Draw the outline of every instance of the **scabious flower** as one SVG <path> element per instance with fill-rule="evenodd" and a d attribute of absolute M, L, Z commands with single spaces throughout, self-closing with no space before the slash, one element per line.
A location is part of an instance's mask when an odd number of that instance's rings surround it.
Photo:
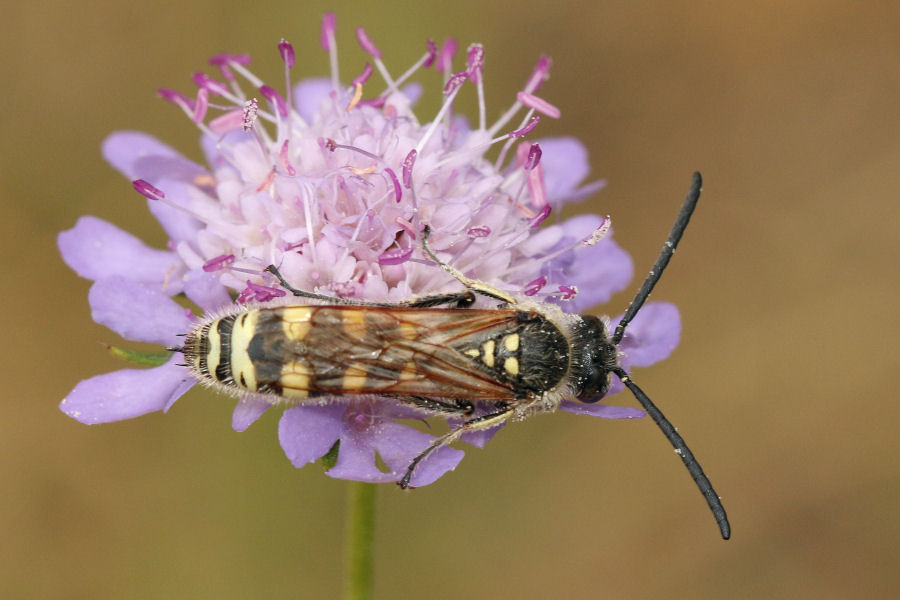
<path fill-rule="evenodd" d="M 561 305 L 566 311 L 580 311 L 602 302 L 626 286 L 632 275 L 632 260 L 608 237 L 609 219 L 588 214 L 565 220 L 549 219 L 564 203 L 577 201 L 604 187 L 602 181 L 581 185 L 588 172 L 585 148 L 571 137 L 528 142 L 541 118 L 559 118 L 559 110 L 536 94 L 548 76 L 551 61 L 543 56 L 503 116 L 489 125 L 484 98 L 484 49 L 476 43 L 467 49 L 462 70 L 453 71 L 457 43 L 450 39 L 439 49 L 429 40 L 422 55 L 399 77 L 389 71 L 377 46 L 361 27 L 355 37 L 372 59 L 344 86 L 339 75 L 333 14 L 323 18 L 321 44 L 331 57 L 331 78 L 290 83 L 296 60 L 293 47 L 284 40 L 278 46 L 286 76 L 281 91 L 254 76 L 248 55 L 220 54 L 209 61 L 217 74 L 195 73 L 196 92 L 192 98 L 172 90 L 159 91 L 199 129 L 207 166 L 198 165 L 149 135 L 137 132 L 115 132 L 102 145 L 105 158 L 131 180 L 170 239 L 166 250 L 154 249 L 102 219 L 86 216 L 58 237 L 63 260 L 78 274 L 94 281 L 89 296 L 93 319 L 130 340 L 175 346 L 197 317 L 171 298 L 182 294 L 206 314 L 234 303 L 263 303 L 287 294 L 264 268 L 274 263 L 294 287 L 345 298 L 387 303 L 460 288 L 460 284 L 422 255 L 421 236 L 425 223 L 432 228 L 430 244 L 441 259 L 472 278 L 514 294 Z M 395 481 L 434 438 L 397 421 L 421 418 L 421 414 L 393 400 L 357 396 L 322 405 L 299 405 L 283 411 L 278 437 L 291 462 L 299 467 L 338 449 L 330 476 L 363 481 Z M 81 381 L 60 404 L 66 414 L 87 424 L 115 421 L 167 409 L 196 382 L 178 355 L 154 368 L 121 370 Z M 648 365 L 667 356 L 678 341 L 678 312 L 672 305 L 650 304 L 635 319 L 620 347 L 625 367 Z M 412 110 L 422 88 L 410 80 L 417 71 L 430 67 L 443 74 L 442 107 L 424 122 Z M 457 465 L 463 452 L 444 446 L 415 471 L 412 485 L 426 485 Z M 270 405 L 255 398 L 244 398 L 235 407 L 232 426 L 239 432 L 249 427 Z M 564 403 L 563 410 L 611 418 L 642 416 L 635 408 Z M 454 111 L 454 98 L 469 89 L 478 95 L 478 116 L 474 126 Z M 480 432 L 464 439 L 481 446 L 491 434 Z M 389 470 L 378 469 L 376 453 Z M 383 83 L 370 80 L 376 70 Z"/>

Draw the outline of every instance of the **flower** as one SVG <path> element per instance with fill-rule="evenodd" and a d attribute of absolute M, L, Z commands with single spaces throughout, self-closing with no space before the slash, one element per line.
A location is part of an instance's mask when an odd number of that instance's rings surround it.
<path fill-rule="evenodd" d="M 221 54 L 209 60 L 218 76 L 196 73 L 194 98 L 166 88 L 159 95 L 181 109 L 200 132 L 207 166 L 198 165 L 147 133 L 115 132 L 102 144 L 104 157 L 131 180 L 170 239 L 166 250 L 155 249 L 100 218 L 85 216 L 57 240 L 63 259 L 77 274 L 94 281 L 89 296 L 93 319 L 130 340 L 177 346 L 177 335 L 187 332 L 197 317 L 171 299 L 181 293 L 205 314 L 232 304 L 265 302 L 286 293 L 264 268 L 273 263 L 294 287 L 343 298 L 393 302 L 459 288 L 459 283 L 423 257 L 420 237 L 425 223 L 431 226 L 430 245 L 440 258 L 468 276 L 508 292 L 559 304 L 567 311 L 582 311 L 623 289 L 632 277 L 632 260 L 609 236 L 609 219 L 588 214 L 552 224 L 547 218 L 565 203 L 578 201 L 603 187 L 603 180 L 580 186 L 589 171 L 585 148 L 572 137 L 525 142 L 542 118 L 559 118 L 559 109 L 536 95 L 549 72 L 550 60 L 542 56 L 515 100 L 498 120 L 488 125 L 483 91 L 484 49 L 476 43 L 468 47 L 463 70 L 452 71 L 456 42 L 450 39 L 439 49 L 430 41 L 416 62 L 398 78 L 389 73 L 378 48 L 362 27 L 356 37 L 371 59 L 345 86 L 339 81 L 333 14 L 323 19 L 321 44 L 331 57 L 331 78 L 290 83 L 296 60 L 292 45 L 283 40 L 278 46 L 287 81 L 281 93 L 251 73 L 247 55 Z M 338 458 L 328 475 L 364 481 L 397 481 L 411 460 L 436 439 L 396 421 L 419 417 L 397 401 L 358 397 L 320 406 L 302 405 L 285 410 L 280 420 L 279 439 L 290 460 L 298 467 L 325 455 L 339 442 Z M 86 424 L 116 421 L 168 408 L 195 383 L 177 353 L 167 363 L 148 369 L 126 369 L 82 380 L 60 404 L 65 413 Z M 670 305 L 648 305 L 633 323 L 620 348 L 634 350 L 632 365 L 648 364 L 667 355 L 678 341 L 678 312 Z M 443 74 L 442 107 L 430 120 L 421 121 L 412 108 L 422 89 L 410 79 L 418 70 L 432 67 Z M 413 485 L 426 485 L 457 465 L 463 452 L 445 446 L 428 458 L 414 476 Z M 233 414 L 233 429 L 244 431 L 269 408 L 270 404 L 251 397 L 240 399 Z M 565 404 L 564 410 L 612 418 L 642 416 L 635 408 Z M 477 126 L 454 112 L 454 98 L 473 87 L 478 99 Z M 481 446 L 491 433 L 479 432 L 464 439 Z M 391 471 L 383 473 L 376 465 L 376 452 Z M 369 79 L 376 69 L 384 82 L 380 87 Z"/>

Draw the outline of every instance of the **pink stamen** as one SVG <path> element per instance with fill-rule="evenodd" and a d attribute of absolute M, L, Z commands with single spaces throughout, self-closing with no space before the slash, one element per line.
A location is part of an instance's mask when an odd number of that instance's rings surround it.
<path fill-rule="evenodd" d="M 539 211 L 535 217 L 530 220 L 529 225 L 530 228 L 534 228 L 541 224 L 549 215 L 551 211 L 551 208 L 549 204 L 544 204 Z"/>
<path fill-rule="evenodd" d="M 221 255 L 207 261 L 202 267 L 203 271 L 208 272 L 213 272 L 227 268 L 235 262 L 236 258 L 234 254 L 228 254 L 226 255 Z"/>
<path fill-rule="evenodd" d="M 452 75 L 447 82 L 443 90 L 443 94 L 447 96 L 451 95 L 458 87 L 464 83 L 469 76 L 465 70 Z"/>
<path fill-rule="evenodd" d="M 549 72 L 552 61 L 547 55 L 541 55 L 536 65 L 525 86 L 524 91 L 528 93 L 534 93 L 538 91 L 544 81 L 546 81 L 549 77 Z"/>
<path fill-rule="evenodd" d="M 537 126 L 540 121 L 540 115 L 534 115 L 531 119 L 525 126 L 518 130 L 512 131 L 507 135 L 512 138 L 516 138 L 523 137 L 529 133 Z"/>
<path fill-rule="evenodd" d="M 439 72 L 445 72 L 449 73 L 452 67 L 452 61 L 458 46 L 457 41 L 453 38 L 448 38 L 441 47 L 436 66 L 436 70 Z"/>
<path fill-rule="evenodd" d="M 406 249 L 401 248 L 385 252 L 378 257 L 379 264 L 384 265 L 398 265 L 408 261 L 413 252 L 413 248 L 404 248 Z"/>
<path fill-rule="evenodd" d="M 260 93 L 269 101 L 269 103 L 275 107 L 279 115 L 283 118 L 287 118 L 288 112 L 286 102 L 279 92 L 273 88 L 267 85 L 264 85 L 259 88 Z"/>
<path fill-rule="evenodd" d="M 523 294 L 527 296 L 533 296 L 539 292 L 547 283 L 547 279 L 544 275 L 526 284 Z"/>
<path fill-rule="evenodd" d="M 529 171 L 527 181 L 533 207 L 540 207 L 543 212 L 544 208 L 549 206 L 546 197 L 546 188 L 543 176 L 543 168 L 539 165 Z"/>
<path fill-rule="evenodd" d="M 399 181 L 394 171 L 387 167 L 384 170 L 388 175 L 392 183 L 396 202 L 399 203 L 402 197 L 402 189 Z"/>
<path fill-rule="evenodd" d="M 551 118 L 558 118 L 562 115 L 559 109 L 541 98 L 526 92 L 517 92 L 517 100 L 524 105 L 537 111 Z"/>
<path fill-rule="evenodd" d="M 278 45 L 279 51 L 284 62 L 288 69 L 292 68 L 295 63 L 295 57 L 294 50 L 291 44 L 282 38 Z"/>
<path fill-rule="evenodd" d="M 358 85 L 364 85 L 368 81 L 371 76 L 373 72 L 373 68 L 370 63 L 367 62 L 364 67 L 362 73 L 353 79 L 351 83 L 355 86 Z"/>
<path fill-rule="evenodd" d="M 280 152 L 280 159 L 283 167 L 288 175 L 292 176 L 296 175 L 296 170 L 292 165 L 289 160 L 289 140 L 286 139 L 282 145 Z"/>
<path fill-rule="evenodd" d="M 209 105 L 209 91 L 205 88 L 198 89 L 193 116 L 192 118 L 195 123 L 202 123 L 207 113 Z"/>
<path fill-rule="evenodd" d="M 329 152 L 334 152 L 337 147 L 337 143 L 332 139 L 329 138 L 325 139 L 319 138 L 320 144 L 324 149 L 331 151 Z"/>
<path fill-rule="evenodd" d="M 368 106 L 379 109 L 385 106 L 387 99 L 386 97 L 376 97 L 376 98 L 360 100 L 356 105 Z"/>
<path fill-rule="evenodd" d="M 482 45 L 476 43 L 469 46 L 467 56 L 467 73 L 472 82 L 476 84 L 480 82 L 484 64 L 484 49 Z"/>
<path fill-rule="evenodd" d="M 273 167 L 268 173 L 266 177 L 257 188 L 256 191 L 259 192 L 263 191 L 269 188 L 274 181 L 277 174 L 276 169 Z"/>
<path fill-rule="evenodd" d="M 409 234 L 414 241 L 417 237 L 415 230 L 411 222 L 399 216 L 395 218 L 395 223 L 405 230 Z"/>
<path fill-rule="evenodd" d="M 335 36 L 336 26 L 336 15 L 332 12 L 328 12 L 323 15 L 320 40 L 321 45 L 325 51 L 332 51 Z"/>
<path fill-rule="evenodd" d="M 242 127 L 243 131 L 247 132 L 251 130 L 258 114 L 258 103 L 256 99 L 252 98 L 244 103 L 242 115 Z"/>
<path fill-rule="evenodd" d="M 244 110 L 237 109 L 221 115 L 210 121 L 208 125 L 211 131 L 217 134 L 222 134 L 237 130 L 242 127 L 244 116 Z"/>
<path fill-rule="evenodd" d="M 221 95 L 227 95 L 229 92 L 228 87 L 224 84 L 216 80 L 201 72 L 194 72 L 193 79 L 194 83 L 199 87 L 205 89 L 214 94 Z"/>
<path fill-rule="evenodd" d="M 383 58 L 381 52 L 368 36 L 364 28 L 360 26 L 356 31 L 356 36 L 359 43 L 363 50 L 370 54 L 376 60 Z"/>
<path fill-rule="evenodd" d="M 428 57 L 426 59 L 422 64 L 423 68 L 427 68 L 434 64 L 437 54 L 437 48 L 435 43 L 431 40 L 427 40 Z"/>
<path fill-rule="evenodd" d="M 137 179 L 132 182 L 134 189 L 139 193 L 149 199 L 154 200 L 162 200 L 166 198 L 164 192 L 155 187 L 144 179 Z"/>
<path fill-rule="evenodd" d="M 467 236 L 471 239 L 480 238 L 484 238 L 490 235 L 491 231 L 490 227 L 486 226 L 475 226 L 467 230 Z"/>
<path fill-rule="evenodd" d="M 412 170 L 417 158 L 417 151 L 413 148 L 404 159 L 402 165 L 402 177 L 404 186 L 408 189 L 410 189 L 412 185 Z"/>
<path fill-rule="evenodd" d="M 219 66 L 231 63 L 247 66 L 251 64 L 251 57 L 247 54 L 237 54 L 223 53 L 214 56 L 209 59 L 209 63 L 214 66 Z"/>

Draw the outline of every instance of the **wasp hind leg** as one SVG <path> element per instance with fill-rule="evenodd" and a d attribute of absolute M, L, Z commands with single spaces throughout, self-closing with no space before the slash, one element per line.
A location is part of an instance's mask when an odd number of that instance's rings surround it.
<path fill-rule="evenodd" d="M 505 404 L 496 412 L 470 419 L 460 426 L 435 440 L 430 446 L 412 460 L 405 474 L 397 484 L 403 489 L 410 488 L 410 483 L 413 473 L 420 463 L 435 451 L 454 442 L 466 433 L 489 429 L 503 424 L 513 416 L 515 408 L 511 405 Z"/>

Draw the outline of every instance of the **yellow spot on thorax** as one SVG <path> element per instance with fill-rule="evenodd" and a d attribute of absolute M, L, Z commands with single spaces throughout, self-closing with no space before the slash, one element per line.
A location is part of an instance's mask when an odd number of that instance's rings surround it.
<path fill-rule="evenodd" d="M 516 376 L 519 374 L 519 364 L 517 358 L 513 357 L 508 357 L 504 362 L 504 369 L 509 375 Z"/>
<path fill-rule="evenodd" d="M 482 358 L 485 365 L 489 367 L 494 367 L 494 358 L 495 344 L 494 340 L 487 340 L 482 346 L 483 353 Z"/>

